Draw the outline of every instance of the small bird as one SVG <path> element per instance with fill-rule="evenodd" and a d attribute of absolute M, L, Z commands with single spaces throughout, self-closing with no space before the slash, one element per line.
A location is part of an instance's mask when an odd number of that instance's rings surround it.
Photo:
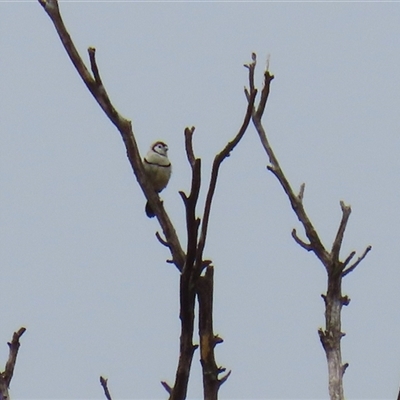
<path fill-rule="evenodd" d="M 168 147 L 163 141 L 157 141 L 153 143 L 144 159 L 143 165 L 147 176 L 154 188 L 157 193 L 161 192 L 167 185 L 169 181 L 171 174 L 171 164 L 167 155 Z M 146 213 L 149 218 L 153 218 L 155 215 L 153 210 L 147 201 L 145 209 Z"/>

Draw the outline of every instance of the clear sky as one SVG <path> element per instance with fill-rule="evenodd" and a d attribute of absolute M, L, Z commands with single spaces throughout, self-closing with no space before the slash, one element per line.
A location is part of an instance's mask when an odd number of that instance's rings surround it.
<path fill-rule="evenodd" d="M 351 363 L 344 378 L 347 399 L 395 399 L 400 381 L 400 215 L 399 211 L 400 129 L 399 95 L 400 91 L 400 3 L 391 2 L 127 2 L 63 1 L 60 7 L 66 24 L 85 60 L 87 46 L 97 47 L 97 59 L 106 89 L 118 110 L 131 121 L 143 155 L 153 140 L 164 139 L 169 145 L 174 174 L 162 198 L 184 244 L 184 210 L 178 191 L 190 189 L 190 173 L 184 152 L 183 129 L 195 125 L 195 150 L 203 161 L 203 181 L 206 186 L 213 157 L 238 130 L 247 106 L 242 87 L 247 84 L 247 71 L 242 65 L 250 61 L 253 50 L 258 54 L 257 83 L 261 86 L 263 68 L 269 54 L 271 71 L 275 75 L 264 121 L 274 150 L 294 188 L 306 182 L 305 205 L 325 244 L 330 247 L 341 216 L 339 200 L 351 204 L 353 210 L 345 238 L 343 258 L 352 250 L 362 252 L 369 243 L 374 249 L 355 271 L 344 279 L 344 292 L 353 300 L 343 311 L 343 361 Z M 98 375 L 107 376 L 114 399 L 166 399 L 160 380 L 173 383 L 177 361 L 179 335 L 177 270 L 165 261 L 170 255 L 156 240 L 157 222 L 144 216 L 145 202 L 127 160 L 121 138 L 90 95 L 70 63 L 48 16 L 36 1 L 0 1 L 0 264 L 1 268 L 0 365 L 4 365 L 12 332 L 22 326 L 26 327 L 11 388 L 14 399 L 103 399 Z M 216 349 L 217 362 L 233 372 L 219 393 L 223 399 L 327 399 L 327 366 L 317 330 L 324 322 L 322 294 L 326 289 L 326 273 L 314 256 L 295 244 L 290 235 L 293 226 L 303 233 L 275 177 L 266 170 L 267 160 L 253 127 L 222 167 L 215 198 L 205 256 L 215 264 L 215 330 L 226 341 Z M 195 353 L 189 398 L 202 398 L 199 353 Z"/>

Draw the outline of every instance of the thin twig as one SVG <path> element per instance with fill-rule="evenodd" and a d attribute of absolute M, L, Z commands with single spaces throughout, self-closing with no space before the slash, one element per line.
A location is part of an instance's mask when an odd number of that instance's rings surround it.
<path fill-rule="evenodd" d="M 265 108 L 268 98 L 270 91 L 270 84 L 274 77 L 273 75 L 270 75 L 269 70 L 269 63 L 268 61 L 264 74 L 264 84 L 263 88 L 261 92 L 261 96 L 259 104 L 257 108 L 256 115 L 259 119 L 264 114 Z"/>
<path fill-rule="evenodd" d="M 372 248 L 372 247 L 370 244 L 365 250 L 363 254 L 359 257 L 358 258 L 356 262 L 342 272 L 342 277 L 346 276 L 348 274 L 354 270 L 366 256 Z"/>
<path fill-rule="evenodd" d="M 227 379 L 228 379 L 231 374 L 232 371 L 230 369 L 224 376 L 219 379 L 219 386 L 220 386 L 224 383 L 225 383 Z"/>
<path fill-rule="evenodd" d="M 166 247 L 170 247 L 169 243 L 161 237 L 160 233 L 157 230 L 155 234 L 160 243 Z"/>
<path fill-rule="evenodd" d="M 112 400 L 112 398 L 108 388 L 108 379 L 104 378 L 105 377 L 100 376 L 100 381 L 101 385 L 103 388 L 105 396 L 107 399 L 108 400 Z"/>
<path fill-rule="evenodd" d="M 9 400 L 9 391 L 8 391 L 13 375 L 17 357 L 20 344 L 19 340 L 26 330 L 26 328 L 22 327 L 17 331 L 13 333 L 12 341 L 7 343 L 9 347 L 9 356 L 5 368 L 4 372 L 0 372 L 0 399 L 5 400 Z"/>
<path fill-rule="evenodd" d="M 196 158 L 194 154 L 192 141 L 194 132 L 195 131 L 195 127 L 186 127 L 184 132 L 185 140 L 185 147 L 187 156 L 189 163 L 193 170 Z"/>
<path fill-rule="evenodd" d="M 353 250 L 345 260 L 344 259 L 343 266 L 343 270 L 346 267 L 355 255 L 357 253 L 354 251 Z"/>
<path fill-rule="evenodd" d="M 241 140 L 251 120 L 255 99 L 258 91 L 255 89 L 250 92 L 250 96 L 245 116 L 242 125 L 237 134 L 225 147 L 222 151 L 215 156 L 212 168 L 210 182 L 206 198 L 200 236 L 196 258 L 196 268 L 199 272 L 201 269 L 201 264 L 205 245 L 212 202 L 216 187 L 218 177 L 219 169 L 223 161 L 229 156 L 231 152 Z M 252 68 L 249 68 L 251 74 Z"/>
<path fill-rule="evenodd" d="M 246 88 L 245 90 L 245 93 L 247 93 L 248 100 L 250 100 L 250 93 L 254 93 L 255 89 L 254 80 L 254 74 L 257 61 L 257 58 L 256 53 L 253 52 L 252 55 L 252 62 L 248 64 L 244 64 L 244 68 L 245 67 L 249 69 L 249 83 L 250 89 L 249 93 Z"/>
<path fill-rule="evenodd" d="M 300 187 L 300 188 L 299 192 L 298 197 L 300 201 L 303 201 L 304 194 L 305 188 L 305 183 L 302 183 Z"/>
<path fill-rule="evenodd" d="M 306 243 L 298 237 L 296 229 L 293 229 L 291 234 L 293 238 L 296 242 L 298 244 L 306 250 L 308 251 L 312 251 L 313 249 L 312 245 L 310 243 Z"/>
<path fill-rule="evenodd" d="M 89 57 L 91 66 L 91 68 L 95 81 L 98 86 L 103 86 L 103 84 L 100 76 L 99 71 L 96 60 L 95 55 L 96 49 L 93 47 L 89 47 L 88 50 Z"/>
<path fill-rule="evenodd" d="M 169 395 L 171 395 L 173 391 L 173 387 L 172 389 L 167 382 L 163 381 L 161 381 L 161 385 L 162 385 Z"/>
<path fill-rule="evenodd" d="M 331 253 L 334 266 L 335 264 L 336 266 L 338 259 L 339 261 L 339 254 L 342 244 L 344 234 L 348 221 L 349 217 L 351 213 L 351 208 L 350 206 L 346 206 L 342 200 L 340 204 L 342 212 L 342 216 L 336 236 L 332 246 Z"/>
<path fill-rule="evenodd" d="M 6 364 L 5 369 L 3 373 L 3 377 L 6 381 L 8 385 L 9 385 L 13 376 L 16 361 L 20 344 L 19 340 L 26 330 L 26 328 L 22 327 L 16 332 L 14 332 L 11 342 L 8 342 L 9 350 L 9 357 Z"/>
<path fill-rule="evenodd" d="M 200 223 L 200 219 L 196 217 L 196 208 L 199 196 L 201 183 L 201 159 L 194 159 L 192 167 L 192 177 L 191 190 L 186 202 L 186 215 L 187 237 L 187 244 L 185 268 L 193 269 L 197 251 L 198 234 Z M 186 150 L 190 152 L 190 148 Z M 190 157 L 189 152 L 187 157 Z"/>

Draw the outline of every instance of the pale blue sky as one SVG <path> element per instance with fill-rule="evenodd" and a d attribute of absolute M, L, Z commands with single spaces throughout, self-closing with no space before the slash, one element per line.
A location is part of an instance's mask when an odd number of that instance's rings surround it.
<path fill-rule="evenodd" d="M 365 261 L 344 282 L 344 291 L 353 301 L 343 311 L 343 361 L 351 363 L 345 374 L 345 392 L 347 399 L 396 398 L 400 379 L 400 245 L 400 192 L 398 186 L 400 127 L 399 99 L 400 87 L 400 3 L 339 3 L 305 2 L 259 3 L 63 2 L 60 7 L 66 24 L 85 60 L 87 46 L 95 46 L 102 79 L 117 109 L 131 120 L 143 155 L 153 139 L 164 139 L 169 145 L 173 171 L 172 181 L 161 197 L 184 243 L 184 210 L 177 190 L 189 190 L 190 174 L 184 152 L 183 127 L 196 125 L 195 148 L 203 160 L 203 182 L 207 182 L 213 157 L 238 130 L 246 108 L 243 86 L 247 84 L 247 70 L 243 68 L 254 50 L 258 55 L 257 82 L 261 86 L 262 70 L 268 55 L 274 79 L 264 122 L 276 153 L 294 188 L 306 181 L 305 205 L 328 248 L 340 222 L 340 199 L 353 206 L 343 250 L 362 252 L 369 243 L 374 248 Z M 164 260 L 170 256 L 154 237 L 158 222 L 145 218 L 144 198 L 130 169 L 120 137 L 81 82 L 64 51 L 49 18 L 37 2 L 0 2 L 0 214 L 1 218 L 0 263 L 2 270 L 0 350 L 0 365 L 4 365 L 12 332 L 22 326 L 27 326 L 11 387 L 13 398 L 26 399 L 104 398 L 97 377 L 107 375 L 114 398 L 167 398 L 159 380 L 173 382 L 178 354 L 178 272 Z M 223 165 L 213 207 L 206 255 L 215 265 L 215 329 L 226 341 L 217 348 L 217 361 L 233 373 L 219 393 L 222 399 L 327 398 L 327 367 L 316 329 L 324 324 L 322 293 L 327 283 L 323 266 L 291 240 L 292 227 L 302 231 L 277 181 L 265 168 L 267 161 L 253 127 Z M 189 394 L 191 398 L 201 398 L 201 372 L 196 352 Z"/>

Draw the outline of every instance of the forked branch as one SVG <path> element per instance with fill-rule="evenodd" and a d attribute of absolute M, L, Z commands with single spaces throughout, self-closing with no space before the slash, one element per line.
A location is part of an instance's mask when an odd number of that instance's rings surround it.
<path fill-rule="evenodd" d="M 214 344 L 210 349 L 210 337 L 214 338 L 212 320 L 213 277 L 209 278 L 212 268 L 209 261 L 203 260 L 203 253 L 205 245 L 212 202 L 217 183 L 220 165 L 241 140 L 250 122 L 255 99 L 256 91 L 252 91 L 243 123 L 237 134 L 214 159 L 210 181 L 205 203 L 202 221 L 196 217 L 196 208 L 199 196 L 201 181 L 201 160 L 194 155 L 193 142 L 194 127 L 185 129 L 185 147 L 188 161 L 192 171 L 190 195 L 180 192 L 186 210 L 187 244 L 186 260 L 180 277 L 180 316 L 181 322 L 180 353 L 174 386 L 170 386 L 165 382 L 161 382 L 170 396 L 170 400 L 181 400 L 186 397 L 189 375 L 193 354 L 197 346 L 193 345 L 194 313 L 195 299 L 197 293 L 199 304 L 199 325 L 200 345 L 203 374 L 203 382 L 205 398 L 212 400 L 217 398 L 219 386 L 227 379 L 228 375 L 220 379 L 216 379 L 222 370 L 215 366 Z M 215 379 L 210 379 L 210 368 L 212 369 Z M 202 270 L 207 269 L 206 276 L 201 276 Z M 201 222 L 200 239 L 197 238 Z M 207 357 L 203 357 L 206 351 Z"/>
<path fill-rule="evenodd" d="M 345 276 L 349 273 L 353 271 L 361 262 L 366 256 L 372 248 L 372 247 L 370 244 L 365 250 L 361 256 L 359 257 L 358 258 L 356 262 L 342 272 L 342 276 L 344 277 Z M 351 255 L 356 253 L 352 251 Z"/>
<path fill-rule="evenodd" d="M 159 197 L 146 177 L 137 143 L 133 133 L 131 121 L 124 118 L 116 109 L 113 105 L 106 91 L 101 79 L 100 74 L 95 55 L 95 50 L 92 46 L 88 50 L 91 68 L 93 75 L 89 72 L 77 50 L 66 28 L 61 16 L 57 0 L 38 0 L 51 19 L 66 51 L 81 78 L 93 96 L 107 116 L 120 132 L 126 148 L 127 156 L 137 180 L 146 198 L 150 203 L 154 211 L 161 226 L 170 249 L 174 263 L 179 270 L 182 270 L 185 260 L 185 254 L 181 246 L 174 227 L 167 214 Z"/>
<path fill-rule="evenodd" d="M 322 296 L 325 303 L 325 328 L 318 331 L 327 358 L 329 377 L 329 391 L 331 399 L 344 400 L 343 381 L 343 375 L 349 364 L 342 364 L 340 341 L 344 335 L 341 331 L 341 310 L 344 305 L 348 305 L 350 301 L 348 297 L 342 295 L 342 278 L 355 269 L 371 249 L 369 245 L 355 263 L 347 267 L 356 252 L 352 252 L 342 263 L 339 258 L 345 231 L 351 211 L 350 207 L 341 202 L 342 217 L 330 253 L 323 245 L 315 228 L 307 214 L 303 205 L 304 189 L 303 183 L 297 196 L 282 170 L 269 142 L 261 120 L 265 110 L 266 99 L 269 94 L 270 84 L 273 78 L 267 69 L 264 74 L 264 86 L 258 107 L 253 109 L 252 119 L 262 145 L 269 159 L 270 164 L 267 168 L 275 175 L 289 199 L 292 208 L 303 227 L 308 239 L 308 243 L 299 238 L 295 229 L 291 232 L 295 242 L 308 251 L 312 251 L 320 260 L 326 269 L 328 277 L 328 283 L 327 294 Z M 256 64 L 256 58 L 253 53 L 252 57 L 253 61 L 249 66 L 249 84 L 250 90 L 254 90 L 254 71 Z"/>

